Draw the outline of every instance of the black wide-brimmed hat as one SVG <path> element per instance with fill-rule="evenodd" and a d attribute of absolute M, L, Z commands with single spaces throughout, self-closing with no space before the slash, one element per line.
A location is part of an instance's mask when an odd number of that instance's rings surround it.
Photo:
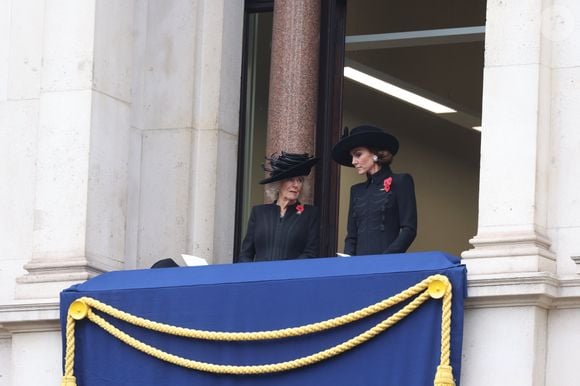
<path fill-rule="evenodd" d="M 371 149 L 388 150 L 391 154 L 395 155 L 399 148 L 399 143 L 396 137 L 390 134 L 386 133 L 383 129 L 368 125 L 362 125 L 352 129 L 349 134 L 347 129 L 338 143 L 332 148 L 332 158 L 338 163 L 345 166 L 353 167 L 352 162 L 352 158 L 350 151 L 355 148 L 363 146 Z"/>
<path fill-rule="evenodd" d="M 270 173 L 270 177 L 258 182 L 261 184 L 265 184 L 289 178 L 309 175 L 312 167 L 312 166 L 320 159 L 309 155 L 307 153 L 301 154 L 290 153 L 282 151 L 280 154 L 273 154 L 270 158 L 266 158 L 269 162 L 269 167 L 263 165 L 264 170 Z"/>

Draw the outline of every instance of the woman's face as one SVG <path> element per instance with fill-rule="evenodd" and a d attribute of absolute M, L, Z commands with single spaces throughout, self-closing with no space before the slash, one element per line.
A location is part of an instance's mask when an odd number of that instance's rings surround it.
<path fill-rule="evenodd" d="M 355 168 L 358 174 L 360 175 L 368 173 L 373 174 L 380 169 L 379 165 L 373 161 L 373 154 L 368 148 L 364 147 L 357 147 L 352 149 L 350 153 L 352 157 L 352 164 Z"/>
<path fill-rule="evenodd" d="M 279 197 L 290 202 L 296 201 L 301 192 L 303 184 L 304 177 L 300 176 L 298 177 L 294 177 L 282 180 L 280 183 L 279 193 Z"/>

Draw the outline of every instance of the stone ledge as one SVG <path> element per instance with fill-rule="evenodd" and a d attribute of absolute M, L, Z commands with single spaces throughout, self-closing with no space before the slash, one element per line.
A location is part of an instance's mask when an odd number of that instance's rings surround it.
<path fill-rule="evenodd" d="M 99 274 L 103 273 L 103 270 L 94 266 L 84 257 L 77 257 L 79 258 L 47 260 L 33 260 L 23 266 L 28 273 L 16 279 L 18 283 L 33 283 L 37 282 L 68 281 L 70 276 L 74 280 L 78 278 L 82 280 L 86 280 Z"/>
<path fill-rule="evenodd" d="M 537 272 L 537 273 L 468 275 L 468 297 L 464 308 L 512 307 L 523 306 L 536 306 L 547 309 L 574 308 L 580 308 L 580 277 L 572 276 L 560 277 L 548 272 Z"/>
<path fill-rule="evenodd" d="M 473 248 L 462 253 L 462 261 L 470 271 L 481 275 L 509 273 L 516 275 L 522 272 L 529 273 L 556 272 L 556 256 L 550 249 L 551 244 L 548 237 L 537 231 L 531 230 L 519 230 L 515 229 L 509 230 L 502 229 L 497 231 L 480 230 L 480 233 L 469 241 Z"/>
<path fill-rule="evenodd" d="M 104 272 L 100 268 L 93 265 L 84 257 L 76 257 L 78 258 L 46 260 L 32 260 L 23 267 L 29 272 L 17 278 L 15 292 L 16 299 L 43 299 L 58 298 L 60 292 L 72 285 L 83 282 Z"/>
<path fill-rule="evenodd" d="M 576 265 L 576 273 L 580 274 L 580 256 L 571 256 L 571 258 L 574 262 Z"/>
<path fill-rule="evenodd" d="M 0 305 L 0 332 L 16 333 L 21 332 L 35 332 L 60 331 L 60 312 L 59 303 L 57 299 L 52 299 L 45 302 L 34 301 L 5 304 Z"/>
<path fill-rule="evenodd" d="M 563 277 L 558 277 L 551 273 L 545 272 L 539 273 L 468 275 L 468 297 L 465 303 L 465 309 L 471 309 L 501 307 L 535 306 L 550 310 L 551 309 L 580 308 L 580 277 L 572 275 Z M 0 305 L 0 334 L 7 333 L 27 332 L 56 331 L 60 330 L 60 310 L 58 300 L 53 298 L 45 301 L 33 300 Z"/>

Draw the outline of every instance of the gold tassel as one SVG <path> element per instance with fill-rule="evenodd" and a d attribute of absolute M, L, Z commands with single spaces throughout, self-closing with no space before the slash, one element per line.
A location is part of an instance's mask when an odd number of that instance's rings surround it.
<path fill-rule="evenodd" d="M 74 376 L 63 376 L 61 383 L 61 386 L 77 386 L 76 381 L 76 377 Z"/>
<path fill-rule="evenodd" d="M 452 372 L 452 367 L 447 365 L 438 366 L 434 381 L 434 386 L 455 386 L 455 384 Z"/>

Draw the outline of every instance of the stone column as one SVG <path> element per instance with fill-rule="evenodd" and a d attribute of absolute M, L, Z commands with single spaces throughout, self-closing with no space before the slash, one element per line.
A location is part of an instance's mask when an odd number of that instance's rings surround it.
<path fill-rule="evenodd" d="M 487 5 L 482 130 L 479 215 L 477 235 L 470 241 L 474 248 L 462 254 L 463 262 L 467 265 L 469 278 L 468 299 L 466 306 L 462 376 L 462 383 L 471 386 L 481 386 L 493 383 L 509 384 L 513 386 L 545 386 L 548 331 L 548 317 L 554 295 L 558 293 L 558 282 L 554 278 L 556 258 L 552 250 L 548 230 L 550 144 L 551 86 L 551 56 L 552 42 L 545 36 L 545 30 L 553 21 L 545 13 L 552 1 L 507 2 L 502 0 L 488 0 Z"/>
<path fill-rule="evenodd" d="M 284 150 L 285 151 L 313 154 L 316 125 L 320 31 L 320 0 L 277 0 L 274 7 L 269 100 L 268 114 L 267 155 Z M 313 195 L 312 186 L 314 173 L 311 173 L 304 186 L 301 201 L 311 203 Z"/>
<path fill-rule="evenodd" d="M 239 118 L 241 61 L 242 55 L 244 2 L 225 0 L 198 0 L 194 81 L 195 88 L 193 114 L 193 141 L 190 195 L 188 249 L 195 255 L 207 258 L 210 263 L 232 263 L 234 232 L 235 194 Z"/>
<path fill-rule="evenodd" d="M 542 31 L 546 21 L 542 1 L 509 3 L 496 0 L 488 2 L 483 97 L 479 219 L 477 235 L 470 241 L 474 248 L 461 254 L 471 274 L 480 274 L 510 272 L 555 272 L 555 257 L 550 248 L 551 242 L 547 235 L 547 224 L 550 115 L 551 44 Z"/>
<path fill-rule="evenodd" d="M 91 259 L 87 246 L 90 204 L 89 197 L 100 189 L 91 191 L 91 187 L 105 182 L 107 172 L 104 167 L 100 176 L 91 176 L 89 171 L 97 158 L 106 156 L 105 148 L 92 147 L 92 135 L 102 139 L 103 132 L 96 133 L 92 128 L 95 111 L 104 109 L 108 98 L 98 98 L 93 88 L 94 74 L 99 72 L 95 60 L 96 2 L 92 0 L 75 2 L 48 2 L 44 4 L 42 40 L 37 48 L 42 54 L 41 65 L 37 68 L 40 78 L 38 97 L 38 131 L 35 156 L 36 174 L 34 186 L 29 187 L 34 191 L 33 212 L 32 259 L 23 267 L 29 272 L 17 279 L 16 298 L 56 298 L 60 290 L 74 283 L 78 283 L 111 266 L 108 259 Z M 101 178 L 97 183 L 92 177 Z"/>
<path fill-rule="evenodd" d="M 136 20 L 137 39 L 135 43 L 136 73 L 133 88 L 136 98 L 132 126 L 129 197 L 134 199 L 129 204 L 127 251 L 126 255 L 128 267 L 147 267 L 163 257 L 177 257 L 181 254 L 192 254 L 205 258 L 211 263 L 227 263 L 232 261 L 235 202 L 235 177 L 237 161 L 237 133 L 239 121 L 239 82 L 241 69 L 243 17 L 243 2 L 224 0 L 178 0 L 174 1 L 148 1 L 138 8 Z"/>
<path fill-rule="evenodd" d="M 112 4 L 94 0 L 84 0 L 75 2 L 43 2 L 43 35 L 38 49 L 42 56 L 38 97 L 39 109 L 35 159 L 36 175 L 34 186 L 30 187 L 34 192 L 32 248 L 31 259 L 24 267 L 28 273 L 17 278 L 16 298 L 57 298 L 60 290 L 105 271 L 122 268 L 125 249 L 125 236 L 127 193 L 127 163 L 131 93 L 131 47 L 133 39 L 133 1 Z"/>

